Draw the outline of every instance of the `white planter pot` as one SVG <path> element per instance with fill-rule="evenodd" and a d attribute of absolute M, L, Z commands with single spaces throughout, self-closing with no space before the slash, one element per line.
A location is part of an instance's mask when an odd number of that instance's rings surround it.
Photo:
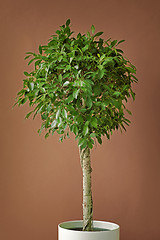
<path fill-rule="evenodd" d="M 58 225 L 58 240 L 119 240 L 119 225 L 118 225 L 114 223 L 102 221 L 93 221 L 93 228 L 96 228 L 96 231 L 92 231 L 88 232 L 89 231 L 74 230 L 77 229 L 82 229 L 83 223 L 83 221 L 67 221 L 69 222 L 64 222 Z M 101 229 L 99 230 L 97 232 L 97 229 Z"/>

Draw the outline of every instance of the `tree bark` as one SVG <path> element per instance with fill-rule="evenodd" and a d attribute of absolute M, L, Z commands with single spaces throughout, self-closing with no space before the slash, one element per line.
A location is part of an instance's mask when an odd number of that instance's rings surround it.
<path fill-rule="evenodd" d="M 83 175 L 83 231 L 92 231 L 92 224 L 93 206 L 92 196 L 91 181 L 91 172 L 92 172 L 90 156 L 90 150 L 87 146 L 85 149 L 80 150 L 80 158 Z"/>

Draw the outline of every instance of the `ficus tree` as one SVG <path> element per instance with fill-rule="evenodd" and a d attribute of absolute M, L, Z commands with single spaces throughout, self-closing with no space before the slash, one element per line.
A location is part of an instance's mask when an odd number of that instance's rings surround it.
<path fill-rule="evenodd" d="M 99 32 L 95 33 L 95 27 L 91 25 L 91 31 L 86 34 L 79 33 L 75 36 L 70 28 L 70 18 L 64 23 L 49 40 L 47 45 L 39 46 L 39 53 L 27 52 L 25 59 L 29 59 L 28 65 L 34 62 L 34 69 L 30 72 L 24 72 L 25 78 L 23 81 L 23 87 L 17 95 L 16 103 L 20 106 L 29 101 L 29 105 L 33 110 L 26 115 L 27 120 L 32 113 L 34 119 L 37 114 L 41 114 L 42 124 L 38 131 L 40 135 L 43 129 L 46 131 L 45 138 L 56 132 L 60 135 L 60 141 L 70 136 L 71 132 L 75 134 L 75 138 L 78 142 L 80 157 L 80 161 L 83 173 L 83 230 L 88 231 L 92 231 L 92 219 L 93 207 L 91 185 L 91 167 L 90 152 L 97 140 L 99 144 L 102 144 L 102 136 L 106 136 L 108 140 L 112 134 L 113 130 L 126 130 L 125 125 L 129 125 L 130 121 L 126 117 L 126 112 L 131 113 L 126 107 L 127 99 L 131 97 L 135 100 L 135 94 L 132 89 L 132 83 L 137 82 L 136 73 L 136 67 L 124 56 L 124 52 L 118 47 L 124 40 L 119 41 L 110 39 L 106 40 L 100 37 L 104 32 Z"/>

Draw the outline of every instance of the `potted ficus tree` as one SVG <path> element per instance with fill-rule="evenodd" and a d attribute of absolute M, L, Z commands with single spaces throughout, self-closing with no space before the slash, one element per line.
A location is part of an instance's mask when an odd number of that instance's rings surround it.
<path fill-rule="evenodd" d="M 125 105 L 129 97 L 135 98 L 135 94 L 132 89 L 132 83 L 137 82 L 137 78 L 135 77 L 136 69 L 127 58 L 123 57 L 123 51 L 119 48 L 119 44 L 125 40 L 118 41 L 105 40 L 99 37 L 103 32 L 95 33 L 95 28 L 92 24 L 91 33 L 83 34 L 80 33 L 76 36 L 72 37 L 73 32 L 70 29 L 70 20 L 68 19 L 65 24 L 60 27 L 49 41 L 47 45 L 39 46 L 39 53 L 28 52 L 25 59 L 32 57 L 28 64 L 29 66 L 34 60 L 34 70 L 30 72 L 24 72 L 26 77 L 23 81 L 23 89 L 18 93 L 16 104 L 22 105 L 28 100 L 29 106 L 33 107 L 32 111 L 27 114 L 26 119 L 32 114 L 34 119 L 37 114 L 41 114 L 42 124 L 38 131 L 39 135 L 44 128 L 46 131 L 45 138 L 56 132 L 60 135 L 60 141 L 69 136 L 71 132 L 75 134 L 75 138 L 78 142 L 80 157 L 80 161 L 83 173 L 83 221 L 72 221 L 59 224 L 59 240 L 102 240 L 106 239 L 115 240 L 119 240 L 119 227 L 117 224 L 100 221 L 93 221 L 92 217 L 93 209 L 91 183 L 91 167 L 90 152 L 96 141 L 102 145 L 102 136 L 106 136 L 108 140 L 112 134 L 113 130 L 125 130 L 125 125 L 129 125 L 130 121 L 126 118 L 125 113 L 131 114 Z"/>

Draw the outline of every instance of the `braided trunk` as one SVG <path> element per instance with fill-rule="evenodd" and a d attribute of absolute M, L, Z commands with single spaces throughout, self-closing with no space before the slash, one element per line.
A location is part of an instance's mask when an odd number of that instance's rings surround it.
<path fill-rule="evenodd" d="M 90 150 L 87 146 L 85 149 L 80 150 L 80 157 L 81 165 L 83 173 L 83 231 L 92 231 L 92 224 L 93 206 L 92 196 L 91 183 L 91 173 L 92 171 L 90 157 Z"/>

